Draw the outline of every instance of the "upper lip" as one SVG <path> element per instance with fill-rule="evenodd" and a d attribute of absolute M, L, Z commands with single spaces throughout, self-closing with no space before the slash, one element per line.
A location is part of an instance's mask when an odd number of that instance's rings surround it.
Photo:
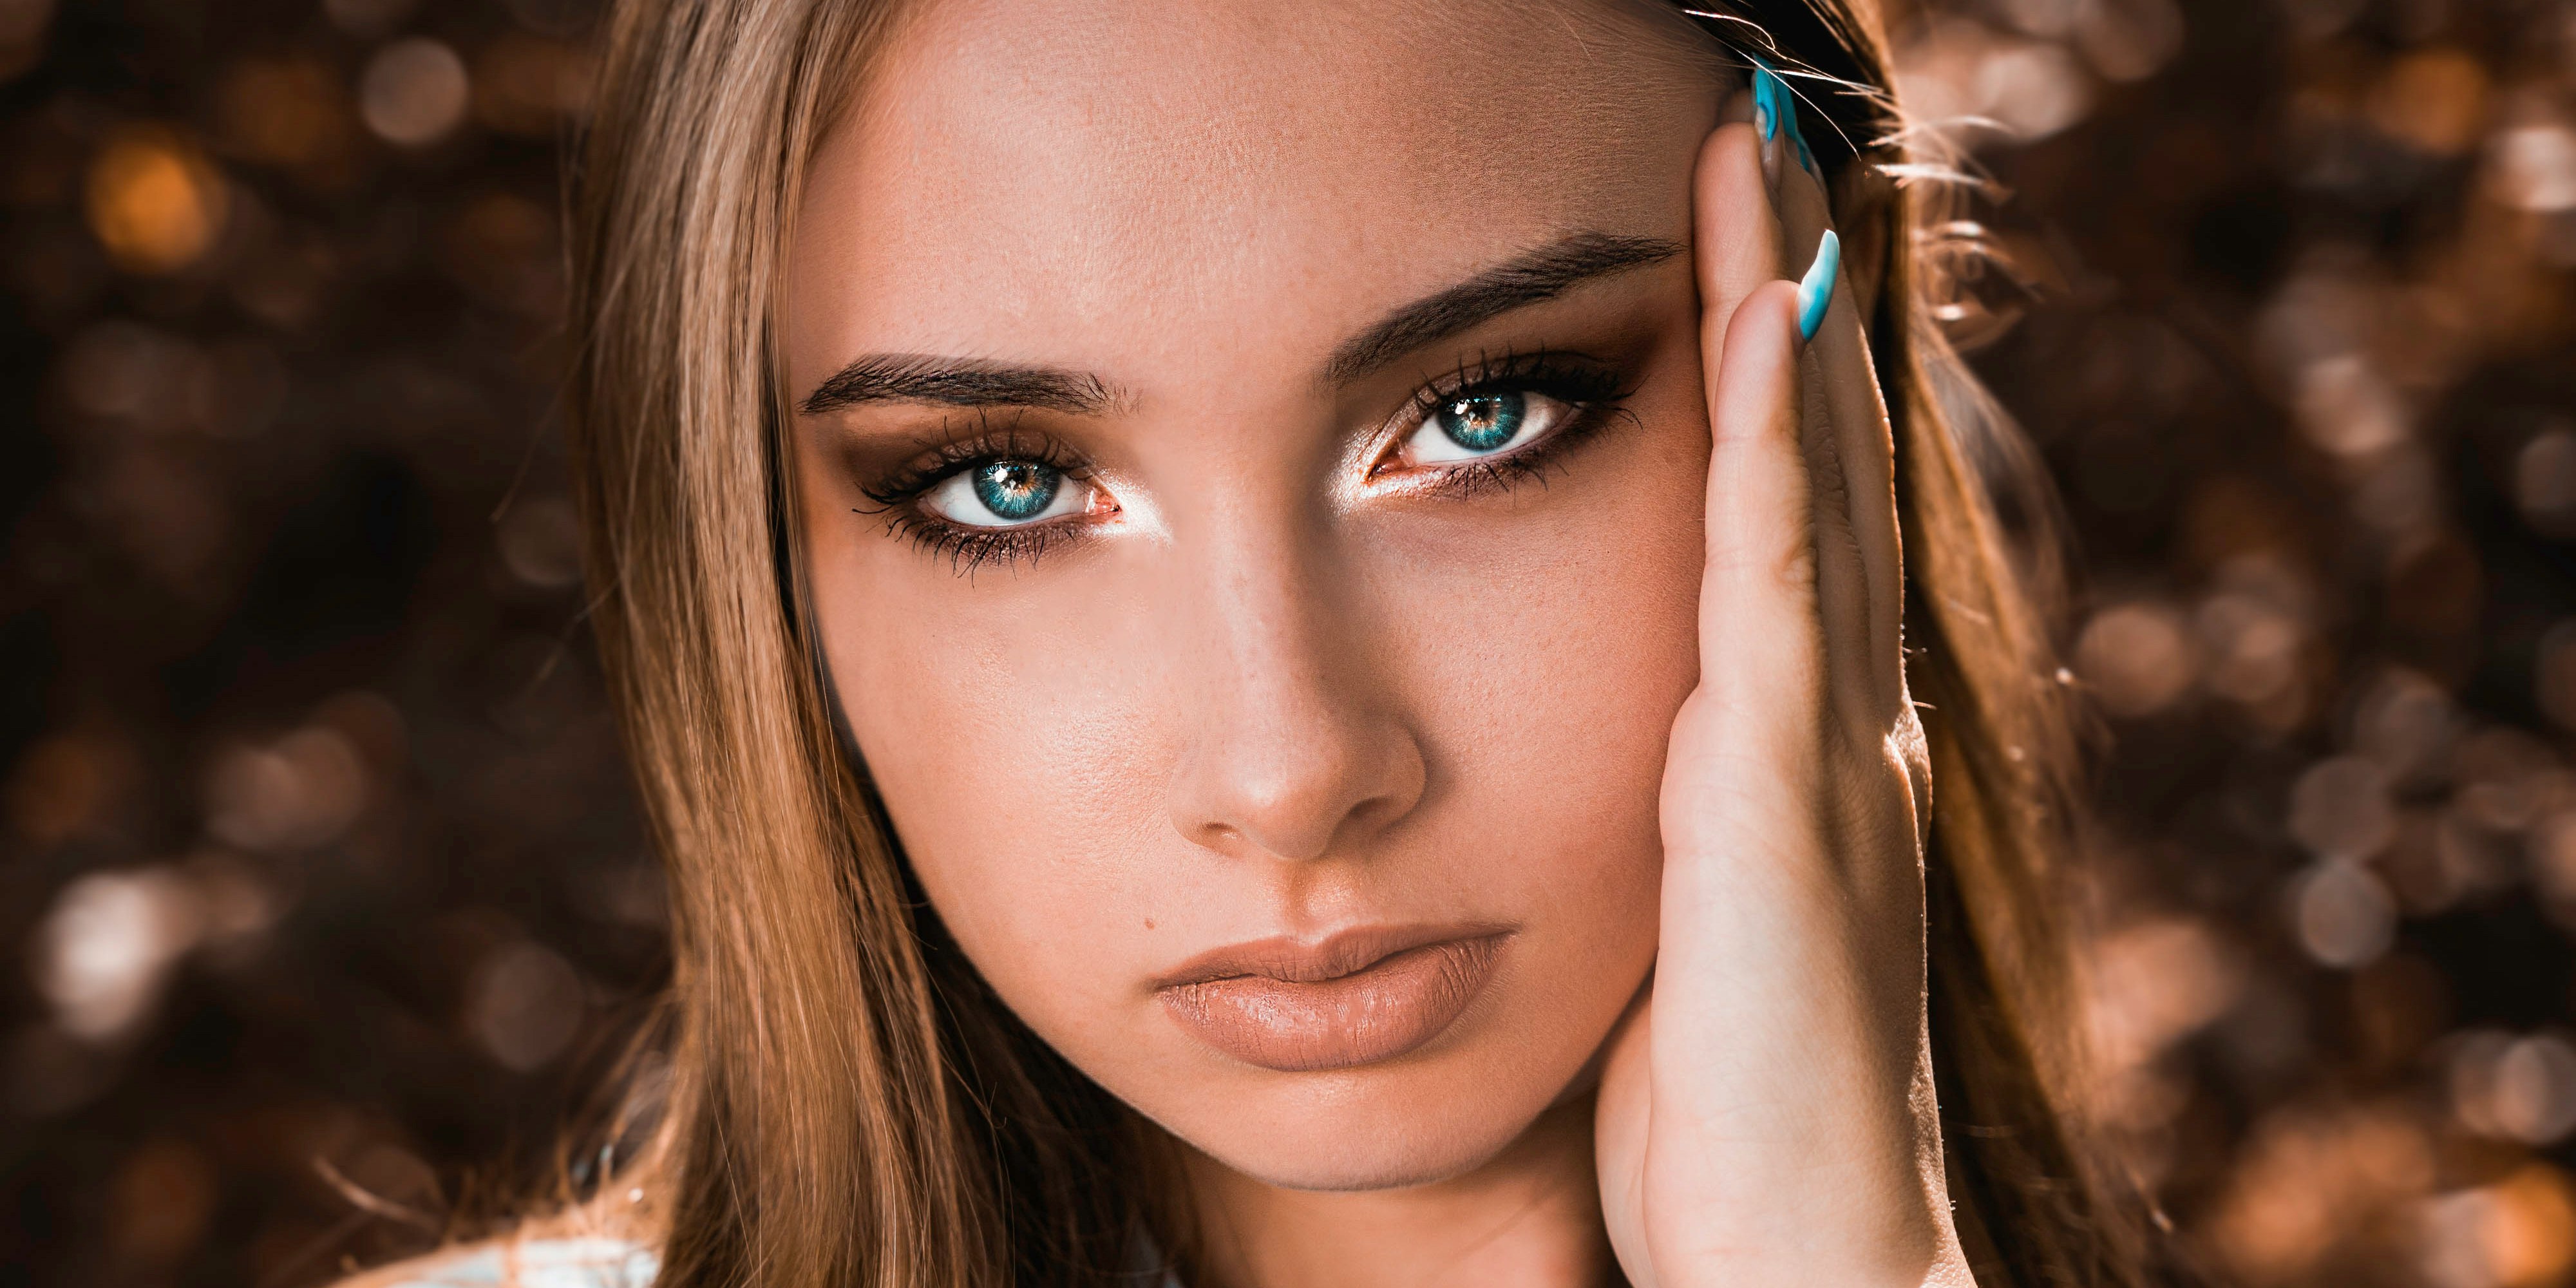
<path fill-rule="evenodd" d="M 1262 977 L 1289 983 L 1318 983 L 1361 972 L 1392 956 L 1431 945 L 1487 937 L 1503 933 L 1506 928 L 1487 924 L 1353 926 L 1312 940 L 1291 936 L 1279 936 L 1217 948 L 1193 958 L 1155 982 L 1158 989 L 1185 987 L 1229 978 Z"/>

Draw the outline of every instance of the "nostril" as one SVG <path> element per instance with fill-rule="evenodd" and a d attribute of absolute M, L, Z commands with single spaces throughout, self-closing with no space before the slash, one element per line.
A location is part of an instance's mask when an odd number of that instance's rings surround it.
<path fill-rule="evenodd" d="M 1204 655 L 1218 664 L 1202 675 L 1189 740 L 1181 746 L 1167 789 L 1170 822 L 1179 836 L 1207 852 L 1234 859 L 1315 860 L 1348 849 L 1355 855 L 1372 847 L 1374 835 L 1408 813 L 1421 794 L 1425 760 L 1414 731 L 1396 703 L 1382 701 L 1350 654 L 1374 654 L 1336 630 L 1272 612 L 1284 595 L 1220 617 L 1228 647 Z"/>
<path fill-rule="evenodd" d="M 1264 856 L 1295 861 L 1323 858 L 1341 845 L 1358 843 L 1405 814 L 1418 793 L 1418 755 L 1401 758 L 1402 764 L 1380 764 L 1386 757 L 1336 755 L 1300 765 L 1299 773 L 1253 772 L 1238 748 L 1235 757 L 1213 756 L 1180 784 L 1174 820 L 1184 835 L 1203 848 L 1228 857 Z"/>

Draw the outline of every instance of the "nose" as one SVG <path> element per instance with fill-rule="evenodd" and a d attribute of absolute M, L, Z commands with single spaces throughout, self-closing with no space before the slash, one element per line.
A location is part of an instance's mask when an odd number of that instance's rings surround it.
<path fill-rule="evenodd" d="M 1388 641 L 1373 638 L 1368 608 L 1346 592 L 1358 579 L 1334 576 L 1334 559 L 1318 542 L 1237 540 L 1204 559 L 1186 594 L 1195 647 L 1188 652 L 1195 703 L 1193 736 L 1175 769 L 1168 794 L 1172 823 L 1184 837 L 1219 854 L 1305 860 L 1356 852 L 1414 810 L 1424 791 L 1427 765 L 1418 739 L 1396 703 L 1396 679 L 1385 666 Z"/>

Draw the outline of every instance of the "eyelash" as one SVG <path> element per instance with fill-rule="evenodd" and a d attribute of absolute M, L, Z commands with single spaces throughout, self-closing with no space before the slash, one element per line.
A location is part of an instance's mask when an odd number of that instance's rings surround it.
<path fill-rule="evenodd" d="M 1394 432 L 1408 435 L 1448 402 L 1489 394 L 1512 392 L 1535 393 L 1563 402 L 1572 410 L 1566 423 L 1535 443 L 1502 455 L 1421 469 L 1429 477 L 1416 494 L 1464 497 L 1500 490 L 1544 476 L 1563 454 L 1628 412 L 1620 404 L 1635 393 L 1618 374 L 1599 362 L 1540 350 L 1527 354 L 1480 355 L 1447 376 L 1426 383 L 1389 423 Z M 994 430 L 988 426 L 936 447 L 919 460 L 860 490 L 878 507 L 856 513 L 886 516 L 890 534 L 903 536 L 934 558 L 945 557 L 961 577 L 995 560 L 1011 565 L 1024 558 L 1033 563 L 1051 546 L 1072 537 L 1055 521 L 1008 528 L 979 528 L 945 521 L 918 504 L 925 494 L 958 472 L 998 460 L 1030 461 L 1060 471 L 1069 479 L 1088 482 L 1087 466 L 1052 438 L 1011 425 Z M 1383 459 L 1397 440 L 1382 438 L 1375 451 Z M 1383 461 L 1370 469 L 1371 478 L 1389 471 Z"/>
<path fill-rule="evenodd" d="M 918 504 L 922 496 L 957 473 L 997 460 L 1029 461 L 1057 470 L 1071 480 L 1088 481 L 1086 465 L 1055 440 L 1011 424 L 995 430 L 987 416 L 972 433 L 935 446 L 923 457 L 860 489 L 877 507 L 858 514 L 887 517 L 889 534 L 902 536 L 933 558 L 947 557 L 957 575 L 967 575 L 993 559 L 1012 564 L 1025 557 L 1033 564 L 1048 548 L 1058 523 L 1037 523 L 1019 527 L 984 529 L 949 522 L 929 513 Z"/>
<path fill-rule="evenodd" d="M 1614 418 L 1628 414 L 1622 404 L 1636 392 L 1616 372 L 1596 362 L 1540 349 L 1524 356 L 1507 350 L 1500 355 L 1485 355 L 1422 387 L 1395 423 L 1408 434 L 1448 403 L 1482 395 L 1511 392 L 1537 393 L 1564 403 L 1572 410 L 1566 423 L 1535 443 L 1497 456 L 1478 458 L 1423 470 L 1432 476 L 1421 492 L 1462 498 L 1502 490 L 1526 480 L 1544 481 L 1549 467 L 1559 464 L 1564 453 L 1600 431 Z M 1372 478 L 1386 469 L 1382 465 L 1371 468 Z"/>

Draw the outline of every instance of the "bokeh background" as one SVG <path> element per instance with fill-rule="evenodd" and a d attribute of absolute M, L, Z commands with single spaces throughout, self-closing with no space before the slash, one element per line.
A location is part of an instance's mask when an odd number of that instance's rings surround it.
<path fill-rule="evenodd" d="M 581 629 L 574 528 L 551 410 L 560 353 L 562 155 L 588 92 L 596 0 L 0 0 L 0 1197 L 0 1285 L 298 1285 L 431 1245 L 450 1220 L 550 1167 L 557 1123 L 585 1101 L 663 970 L 663 909 Z M 1941 0 L 1899 13 L 1911 103 L 1958 143 L 1976 224 L 1944 239 L 2002 251 L 1949 322 L 2055 469 L 2082 561 L 2066 648 L 2104 731 L 2088 867 L 2103 930 L 2089 975 L 2107 1067 L 2091 1098 L 2195 1255 L 2220 1279 L 2254 1285 L 2532 1286 L 2576 1281 L 2576 4 L 2576 0 Z"/>

